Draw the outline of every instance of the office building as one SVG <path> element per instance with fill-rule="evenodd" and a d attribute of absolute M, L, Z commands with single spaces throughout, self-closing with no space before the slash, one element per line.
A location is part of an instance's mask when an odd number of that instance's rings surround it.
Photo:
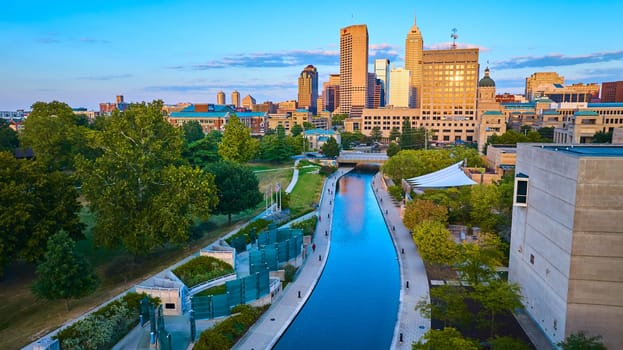
<path fill-rule="evenodd" d="M 268 114 L 264 112 L 247 112 L 237 111 L 231 106 L 226 105 L 204 104 L 191 104 L 180 111 L 172 112 L 167 116 L 168 122 L 175 126 L 181 126 L 190 121 L 197 121 L 201 126 L 204 133 L 206 134 L 213 130 L 224 131 L 224 127 L 231 115 L 235 114 L 245 126 L 249 128 L 253 136 L 263 136 L 268 125 Z"/>
<path fill-rule="evenodd" d="M 420 107 L 421 103 L 420 101 L 422 92 L 421 92 L 423 77 L 423 57 L 424 53 L 423 46 L 423 37 L 419 29 L 416 24 L 416 20 L 414 16 L 414 22 L 407 35 L 405 43 L 405 69 L 411 71 L 411 99 L 410 107 Z"/>
<path fill-rule="evenodd" d="M 620 294 L 623 287 L 623 225 L 619 224 L 623 213 L 623 183 L 620 175 L 623 171 L 623 147 L 590 145 L 574 146 L 545 144 L 547 145 L 521 144 L 517 144 L 515 188 L 509 264 L 509 280 L 520 285 L 526 312 L 543 331 L 552 343 L 558 343 L 571 334 L 583 331 L 589 336 L 602 335 L 604 345 L 609 349 L 623 349 L 623 333 L 620 325 L 623 318 L 623 299 Z"/>
<path fill-rule="evenodd" d="M 411 94 L 412 90 L 411 85 L 411 71 L 401 68 L 395 68 L 390 70 L 390 81 L 391 79 L 389 105 L 396 107 L 410 107 L 411 101 L 412 103 Z"/>
<path fill-rule="evenodd" d="M 376 76 L 376 79 L 380 80 L 381 91 L 379 103 L 379 107 L 383 107 L 387 104 L 389 100 L 390 84 L 390 59 L 375 59 L 374 64 L 374 72 Z"/>
<path fill-rule="evenodd" d="M 623 102 L 623 81 L 618 81 L 614 82 L 603 82 L 601 90 L 601 101 L 599 102 L 606 103 Z"/>
<path fill-rule="evenodd" d="M 100 114 L 111 114 L 113 111 L 118 110 L 123 112 L 124 111 L 129 107 L 129 104 L 124 101 L 124 96 L 122 95 L 117 95 L 115 99 L 115 103 L 106 102 L 104 103 L 100 103 L 99 106 L 99 110 Z"/>
<path fill-rule="evenodd" d="M 237 90 L 233 90 L 231 94 L 231 103 L 237 108 L 241 107 L 240 94 Z"/>
<path fill-rule="evenodd" d="M 243 107 L 250 111 L 252 110 L 253 106 L 254 105 L 256 104 L 256 100 L 250 95 L 248 95 L 244 97 L 242 101 L 242 107 Z"/>
<path fill-rule="evenodd" d="M 216 98 L 217 102 L 216 103 L 221 105 L 225 105 L 226 104 L 226 100 L 225 93 L 223 91 L 219 91 L 217 94 Z"/>
<path fill-rule="evenodd" d="M 476 140 L 478 144 L 480 153 L 484 153 L 488 137 L 496 134 L 501 135 L 506 132 L 506 120 L 505 116 L 501 111 L 500 103 L 496 101 L 496 89 L 494 80 L 490 76 L 490 69 L 487 67 L 483 78 L 478 82 L 477 95 L 477 113 L 478 119 Z"/>
<path fill-rule="evenodd" d="M 366 108 L 379 108 L 380 98 L 380 85 L 378 85 L 375 73 L 371 72 L 368 73 L 367 90 L 367 97 Z M 376 105 L 375 103 L 376 100 Z"/>
<path fill-rule="evenodd" d="M 526 78 L 525 89 L 525 96 L 530 102 L 536 97 L 535 93 L 538 87 L 543 84 L 564 84 L 564 77 L 561 76 L 554 72 L 537 72 Z"/>
<path fill-rule="evenodd" d="M 312 65 L 307 65 L 300 74 L 298 80 L 298 108 L 305 108 L 309 110 L 315 114 L 317 105 L 318 93 L 318 73 L 316 68 Z"/>
<path fill-rule="evenodd" d="M 328 82 L 323 83 L 323 94 L 324 107 L 327 111 L 334 112 L 339 106 L 339 95 L 340 79 L 339 74 L 330 74 Z"/>
<path fill-rule="evenodd" d="M 362 110 L 366 107 L 368 99 L 367 95 L 368 69 L 368 33 L 366 25 L 354 25 L 340 29 L 340 78 L 339 109 L 340 113 L 352 116 L 361 116 Z"/>

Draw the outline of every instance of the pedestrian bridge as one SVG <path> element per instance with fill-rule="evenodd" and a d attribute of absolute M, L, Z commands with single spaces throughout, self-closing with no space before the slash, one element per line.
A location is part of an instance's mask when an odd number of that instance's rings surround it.
<path fill-rule="evenodd" d="M 338 164 L 342 165 L 347 164 L 359 164 L 382 165 L 389 157 L 384 153 L 370 153 L 347 151 L 342 151 L 337 159 Z"/>

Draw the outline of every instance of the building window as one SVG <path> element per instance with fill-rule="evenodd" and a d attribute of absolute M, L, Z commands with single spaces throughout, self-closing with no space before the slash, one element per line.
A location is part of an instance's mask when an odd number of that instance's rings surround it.
<path fill-rule="evenodd" d="M 532 253 L 530 256 L 530 263 L 534 265 L 534 256 Z"/>
<path fill-rule="evenodd" d="M 528 183 L 528 176 L 524 174 L 520 173 L 515 176 L 514 197 L 514 206 L 520 206 L 527 207 Z"/>
<path fill-rule="evenodd" d="M 175 309 L 175 304 L 173 303 L 165 303 L 165 309 Z"/>

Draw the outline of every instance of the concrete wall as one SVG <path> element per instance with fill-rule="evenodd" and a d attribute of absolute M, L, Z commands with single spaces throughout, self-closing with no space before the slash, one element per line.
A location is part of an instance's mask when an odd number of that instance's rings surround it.
<path fill-rule="evenodd" d="M 225 262 L 231 265 L 231 266 L 235 268 L 236 267 L 235 263 L 235 259 L 236 255 L 234 250 L 230 251 L 223 251 L 205 250 L 201 250 L 200 253 L 201 256 L 209 256 Z"/>
<path fill-rule="evenodd" d="M 140 294 L 141 293 L 145 293 L 151 296 L 160 298 L 161 303 L 163 306 L 163 311 L 164 315 L 182 315 L 183 312 L 181 296 L 181 292 L 179 288 L 172 289 L 164 288 L 156 288 L 158 287 L 151 288 L 139 286 L 136 286 L 136 292 Z"/>

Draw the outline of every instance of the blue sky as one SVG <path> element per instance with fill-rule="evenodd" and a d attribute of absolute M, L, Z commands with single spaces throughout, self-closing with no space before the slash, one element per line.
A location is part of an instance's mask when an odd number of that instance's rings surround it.
<path fill-rule="evenodd" d="M 223 90 L 229 100 L 231 91 L 236 89 L 244 96 L 251 94 L 258 102 L 296 99 L 298 74 L 308 63 L 317 66 L 322 84 L 330 73 L 339 73 L 339 29 L 352 24 L 367 24 L 370 40 L 370 58 L 389 58 L 396 67 L 403 67 L 405 37 L 415 14 L 427 48 L 448 48 L 452 28 L 458 28 L 458 44 L 480 48 L 481 76 L 487 64 L 500 92 L 522 92 L 526 76 L 539 71 L 555 71 L 564 76 L 567 83 L 623 80 L 623 40 L 621 36 L 623 0 L 574 1 L 566 0 L 505 2 L 482 0 L 460 1 L 405 1 L 319 0 L 312 2 L 276 0 L 235 1 L 217 0 L 50 1 L 4 0 L 0 17 L 0 110 L 29 109 L 33 102 L 59 100 L 76 107 L 98 108 L 98 102 L 113 101 L 116 94 L 123 94 L 129 102 L 161 99 L 170 104 L 181 102 L 215 102 L 216 91 Z"/>

